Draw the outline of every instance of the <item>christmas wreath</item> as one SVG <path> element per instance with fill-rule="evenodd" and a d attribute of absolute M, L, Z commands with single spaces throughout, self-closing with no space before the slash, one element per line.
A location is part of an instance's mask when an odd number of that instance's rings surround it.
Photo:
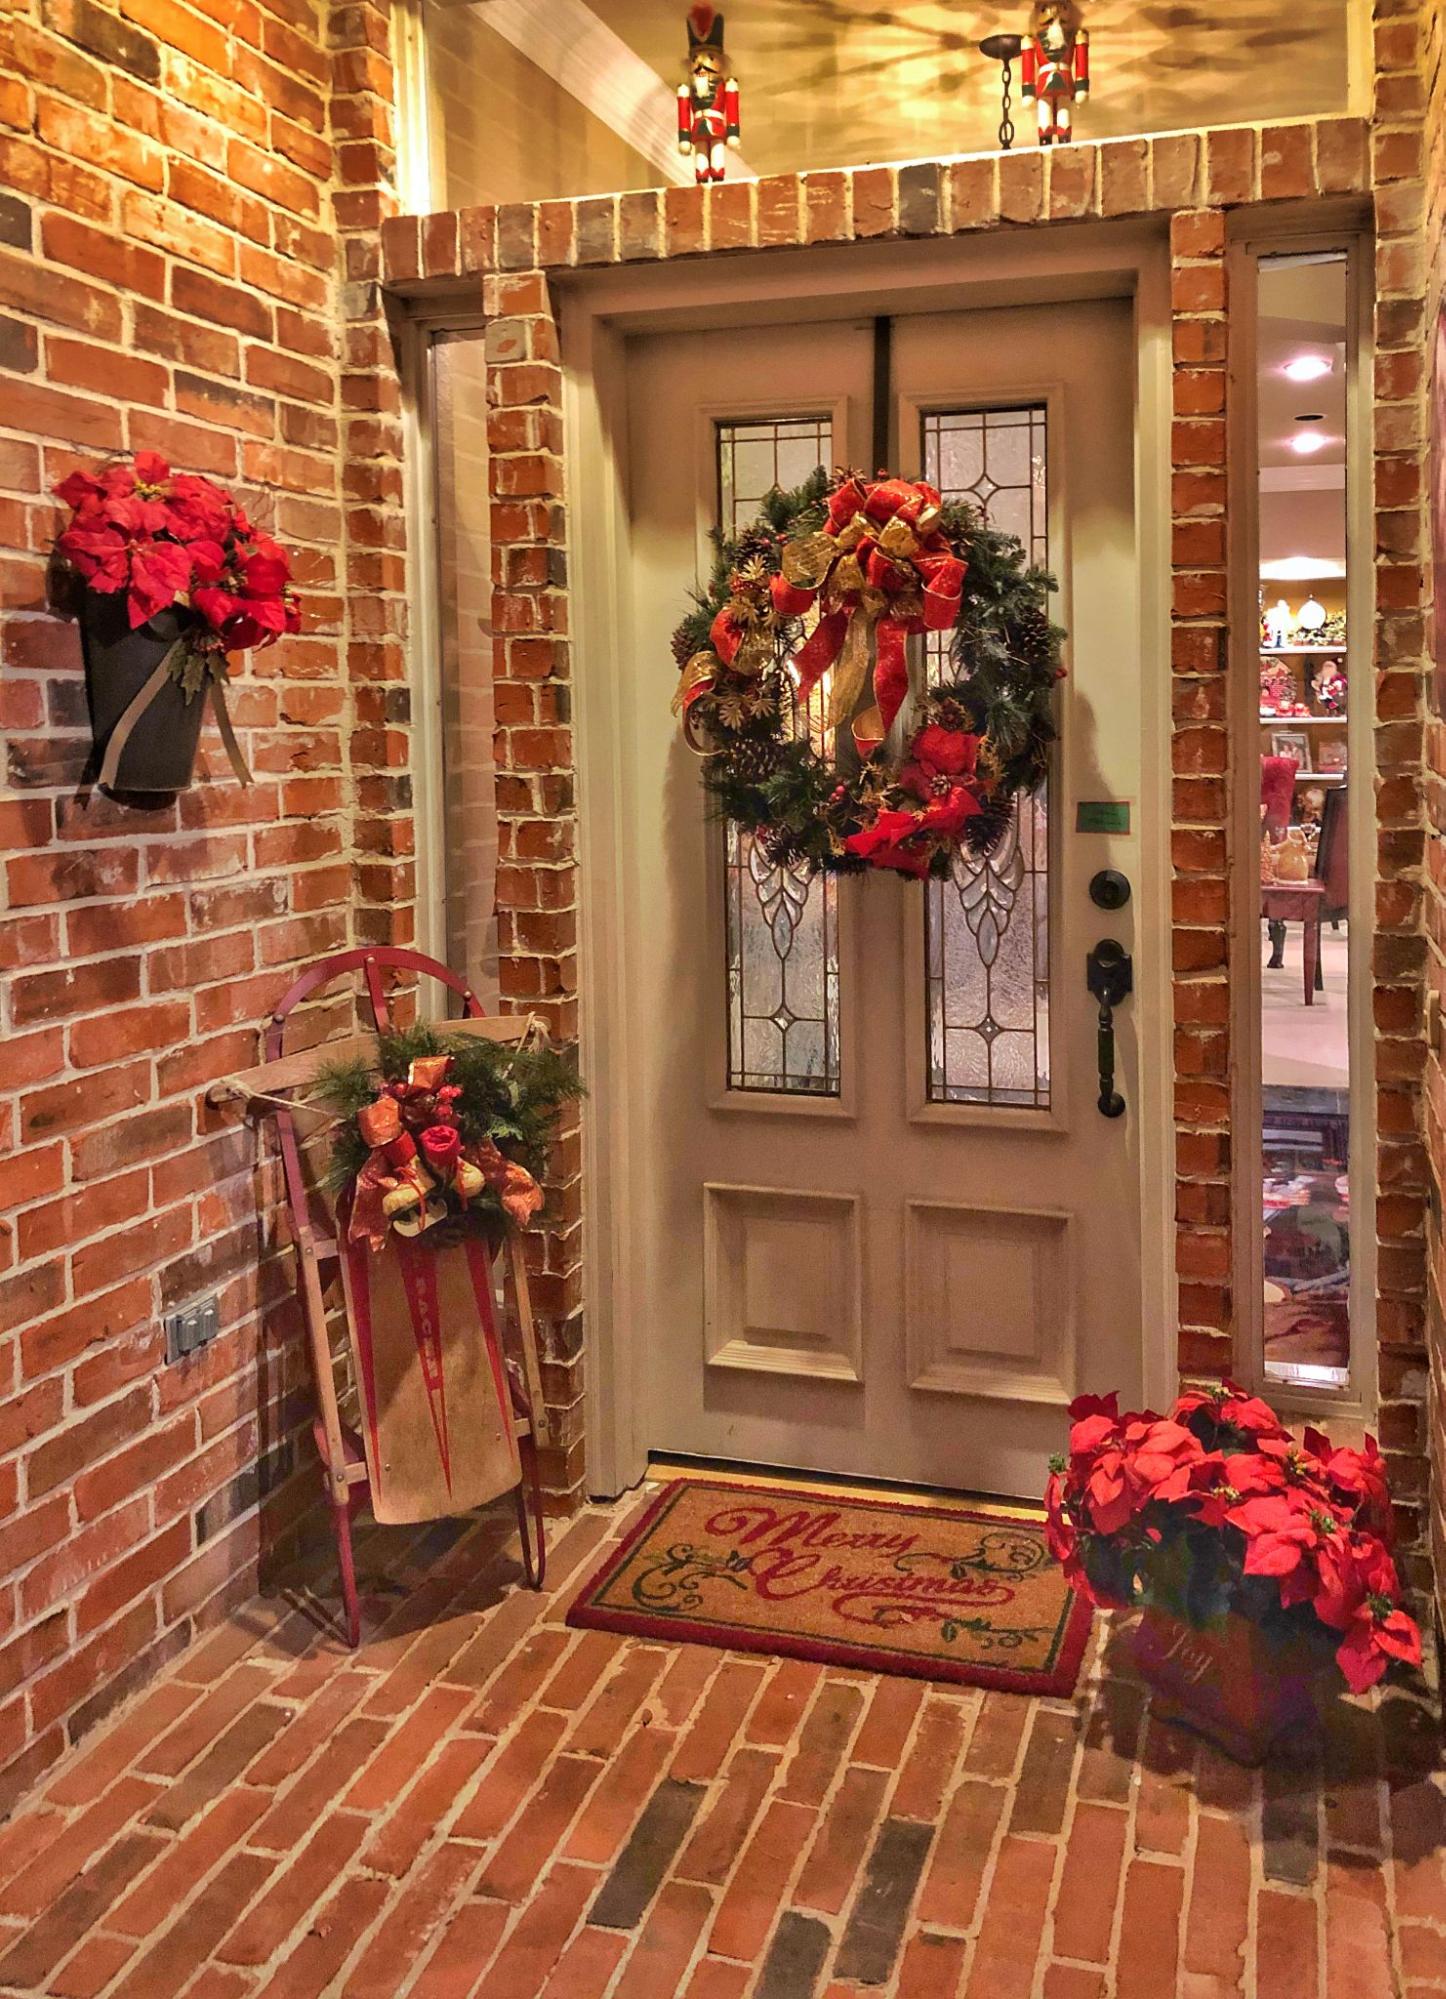
<path fill-rule="evenodd" d="M 457 1036 L 447 1038 L 422 1025 L 380 1036 L 376 1065 L 360 1060 L 326 1066 L 316 1076 L 311 1094 L 338 1119 L 332 1150 L 333 1174 L 351 1196 L 347 1236 L 380 1250 L 391 1231 L 410 1237 L 437 1228 L 437 1243 L 471 1231 L 496 1241 L 509 1224 L 523 1226 L 540 1209 L 547 1154 L 561 1107 L 582 1092 L 572 1059 L 546 1044 L 508 1044 Z"/>
<path fill-rule="evenodd" d="M 947 875 L 955 852 L 988 853 L 1005 832 L 1015 797 L 1036 790 L 1046 773 L 1063 632 L 1046 615 L 1052 578 L 1028 563 L 1021 545 L 926 483 L 820 470 L 801 487 L 767 494 L 761 515 L 736 537 L 718 537 L 711 581 L 673 637 L 681 677 L 675 703 L 688 743 L 702 756 L 704 784 L 726 818 L 753 834 L 773 864 L 839 874 L 883 867 L 917 878 Z M 952 632 L 948 670 L 937 685 L 910 671 L 907 640 L 924 632 Z"/>

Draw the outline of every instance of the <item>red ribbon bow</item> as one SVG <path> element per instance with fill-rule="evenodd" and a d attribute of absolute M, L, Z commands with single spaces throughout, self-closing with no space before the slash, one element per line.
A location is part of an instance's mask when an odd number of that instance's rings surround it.
<path fill-rule="evenodd" d="M 855 616 L 874 617 L 875 658 L 873 684 L 877 719 L 865 717 L 871 728 L 855 734 L 865 755 L 876 749 L 896 717 L 907 693 L 906 638 L 911 634 L 951 628 L 957 618 L 966 566 L 937 524 L 942 497 L 930 484 L 894 478 L 870 483 L 854 478 L 841 485 L 831 497 L 825 534 L 841 543 L 838 555 L 817 587 L 775 578 L 774 606 L 795 616 L 821 599 L 824 615 L 794 660 L 800 698 L 804 699 L 839 658 Z M 852 569 L 841 575 L 842 561 L 850 554 L 858 566 L 858 581 Z M 907 611 L 888 608 L 907 596 L 912 602 Z"/>

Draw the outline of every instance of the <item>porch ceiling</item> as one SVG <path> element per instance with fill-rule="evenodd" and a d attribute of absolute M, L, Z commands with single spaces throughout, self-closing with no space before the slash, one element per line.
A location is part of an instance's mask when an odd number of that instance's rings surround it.
<path fill-rule="evenodd" d="M 826 165 L 938 156 L 992 146 L 999 118 L 999 72 L 976 52 L 978 39 L 992 32 L 1020 28 L 1030 11 L 1023 0 L 961 8 L 955 0 L 901 0 L 885 7 L 868 0 L 753 0 L 735 7 L 724 4 L 728 53 L 744 87 L 744 136 L 749 162 L 760 175 Z M 1341 0 L 1300 0 L 1285 10 L 1274 0 L 1152 0 L 1089 0 L 1084 10 L 1092 41 L 1095 89 L 1078 125 L 1083 136 L 1100 137 L 1343 111 L 1346 107 L 1348 10 Z M 678 80 L 683 39 L 679 0 L 591 0 L 593 11 L 671 87 Z M 1032 138 L 1026 118 L 1019 119 L 1022 140 Z"/>

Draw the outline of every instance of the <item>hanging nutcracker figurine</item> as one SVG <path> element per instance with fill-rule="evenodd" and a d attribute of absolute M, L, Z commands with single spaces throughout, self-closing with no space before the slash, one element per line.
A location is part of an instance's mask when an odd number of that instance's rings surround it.
<path fill-rule="evenodd" d="M 1039 145 L 1044 146 L 1067 142 L 1072 138 L 1072 106 L 1087 100 L 1089 89 L 1089 38 L 1075 0 L 1036 0 L 1022 52 L 1021 83 L 1023 97 L 1036 100 Z"/>
<path fill-rule="evenodd" d="M 687 81 L 677 88 L 679 151 L 693 153 L 697 183 L 723 181 L 726 145 L 737 145 L 739 138 L 739 92 L 736 80 L 728 75 L 723 44 L 724 18 L 709 4 L 697 4 L 688 13 L 689 56 Z"/>

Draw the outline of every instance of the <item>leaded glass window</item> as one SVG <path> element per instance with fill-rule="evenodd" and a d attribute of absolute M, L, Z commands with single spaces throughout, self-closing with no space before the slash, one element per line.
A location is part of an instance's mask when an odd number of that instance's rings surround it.
<path fill-rule="evenodd" d="M 1049 787 L 1017 803 L 1008 831 L 995 852 L 982 861 L 961 852 L 948 879 L 926 883 L 926 979 L 929 1100 L 1009 1108 L 1047 1109 L 1050 1102 L 1049 1015 Z M 973 502 L 994 528 L 1016 535 L 1033 561 L 1048 564 L 1046 410 L 1042 404 L 1002 409 L 964 409 L 924 414 L 923 475 L 948 498 Z M 930 678 L 937 683 L 948 671 L 948 635 L 930 635 L 928 663 Z"/>
<path fill-rule="evenodd" d="M 837 883 L 830 877 L 809 877 L 805 869 L 773 866 L 751 836 L 731 824 L 725 828 L 726 930 L 728 1013 L 728 1087 L 733 1090 L 837 1097 L 841 1078 Z M 718 518 L 725 533 L 735 533 L 755 517 L 771 487 L 794 488 L 833 456 L 830 417 L 803 415 L 794 418 L 724 421 L 717 424 Z M 792 727 L 823 745 L 829 694 L 827 674 L 807 702 L 796 707 Z"/>

